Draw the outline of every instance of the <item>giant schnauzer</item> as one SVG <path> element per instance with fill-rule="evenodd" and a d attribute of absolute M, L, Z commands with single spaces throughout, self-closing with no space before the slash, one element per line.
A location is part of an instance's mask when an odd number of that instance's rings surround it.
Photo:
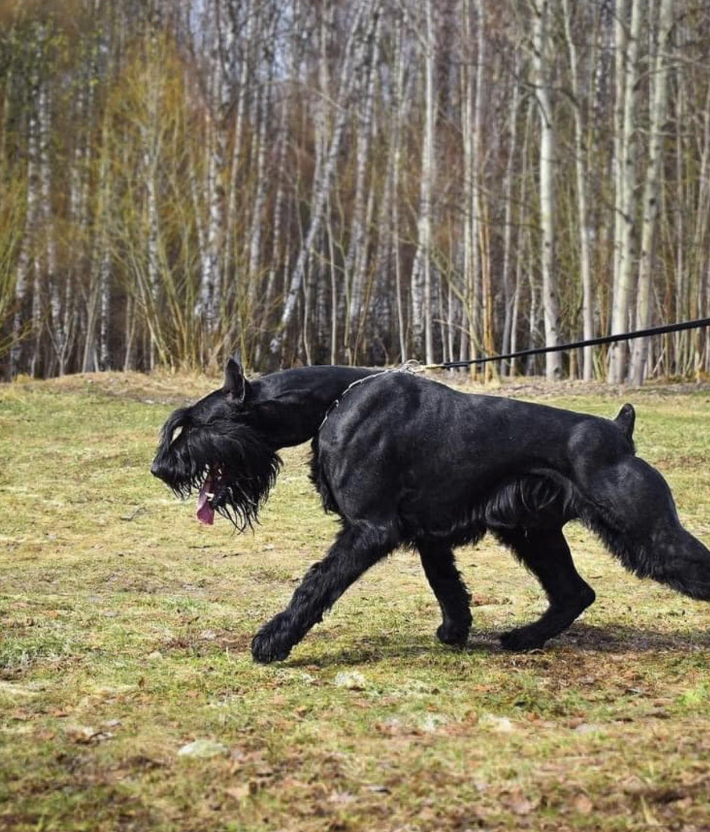
<path fill-rule="evenodd" d="M 342 527 L 326 558 L 311 567 L 286 609 L 261 628 L 251 644 L 257 662 L 281 661 L 356 579 L 400 545 L 415 547 L 444 617 L 437 634 L 442 643 L 464 645 L 472 622 L 468 592 L 455 566 L 453 549 L 492 532 L 538 578 L 549 599 L 549 607 L 539 620 L 501 635 L 502 646 L 515 651 L 538 648 L 569 626 L 596 598 L 593 589 L 577 574 L 562 529 L 575 517 L 592 529 L 630 572 L 652 578 L 694 598 L 710 600 L 710 552 L 680 524 L 671 493 L 661 474 L 634 454 L 634 409 L 627 403 L 614 420 L 504 398 L 465 394 L 411 373 L 336 367 L 314 367 L 281 371 L 248 383 L 238 363 L 229 361 L 224 386 L 191 407 L 176 411 L 165 424 L 152 471 L 182 497 L 198 490 L 198 518 L 211 524 L 216 509 L 242 530 L 255 521 L 280 468 L 278 449 L 313 438 L 312 478 L 327 509 L 339 515 Z"/>

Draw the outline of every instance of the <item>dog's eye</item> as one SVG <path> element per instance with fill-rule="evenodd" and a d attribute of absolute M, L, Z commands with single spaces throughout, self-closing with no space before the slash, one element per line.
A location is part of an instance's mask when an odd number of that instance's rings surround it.
<path fill-rule="evenodd" d="M 183 426 L 179 425 L 173 430 L 171 438 L 171 444 L 175 442 L 180 436 L 183 432 Z"/>

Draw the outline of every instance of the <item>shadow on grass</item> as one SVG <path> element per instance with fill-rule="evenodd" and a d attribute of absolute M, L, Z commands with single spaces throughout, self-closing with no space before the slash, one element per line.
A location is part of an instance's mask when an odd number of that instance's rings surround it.
<path fill-rule="evenodd" d="M 500 631 L 478 631 L 471 634 L 465 648 L 447 647 L 438 643 L 434 637 L 425 635 L 402 638 L 379 636 L 364 639 L 340 649 L 330 636 L 325 634 L 308 637 L 299 648 L 297 657 L 286 660 L 289 666 L 294 667 L 375 664 L 379 662 L 451 655 L 472 655 L 498 657 L 514 657 L 526 654 L 507 652 L 499 644 Z M 590 654 L 598 653 L 613 654 L 631 654 L 660 652 L 684 654 L 710 649 L 710 630 L 674 633 L 619 625 L 606 628 L 580 623 L 548 643 L 547 647 L 532 653 L 553 658 L 556 652 Z M 326 640 L 331 647 L 319 646 Z"/>
<path fill-rule="evenodd" d="M 308 635 L 285 664 L 293 668 L 367 665 L 402 660 L 439 660 L 451 656 L 491 657 L 496 659 L 535 655 L 554 659 L 555 653 L 574 654 L 607 654 L 630 655 L 642 653 L 670 653 L 685 654 L 710 650 L 710 627 L 705 631 L 700 630 L 673 632 L 616 625 L 601 627 L 580 622 L 547 644 L 546 648 L 526 654 L 504 651 L 499 644 L 500 631 L 473 630 L 464 648 L 448 647 L 438 642 L 433 634 L 421 633 L 401 637 L 378 634 L 348 638 L 347 627 L 339 627 L 337 635 L 332 632 L 316 631 Z M 202 657 L 225 651 L 238 655 L 250 655 L 252 633 L 211 632 L 208 638 L 195 634 L 174 638 L 158 647 L 167 654 L 185 654 Z"/>
<path fill-rule="evenodd" d="M 604 628 L 583 623 L 579 623 L 551 642 L 551 646 L 567 647 L 584 652 L 621 653 L 655 652 L 659 651 L 672 652 L 684 652 L 710 649 L 710 630 L 677 631 L 660 631 L 641 627 L 637 628 L 613 624 Z"/>

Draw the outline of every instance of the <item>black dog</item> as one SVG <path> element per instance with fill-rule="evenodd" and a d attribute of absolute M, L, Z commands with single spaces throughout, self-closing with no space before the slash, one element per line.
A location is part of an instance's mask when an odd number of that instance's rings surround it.
<path fill-rule="evenodd" d="M 650 577 L 695 598 L 710 599 L 710 552 L 680 525 L 670 490 L 660 473 L 633 454 L 634 409 L 626 404 L 614 421 L 555 408 L 489 396 L 467 395 L 406 372 L 323 367 L 282 371 L 248 384 L 238 364 L 230 360 L 223 389 L 172 415 L 165 426 L 152 471 L 181 495 L 200 489 L 198 516 L 209 523 L 216 508 L 243 529 L 256 518 L 280 467 L 277 449 L 313 438 L 312 477 L 327 509 L 340 516 L 343 527 L 326 557 L 309 570 L 287 608 L 259 630 L 252 643 L 253 658 L 264 663 L 283 659 L 355 580 L 399 545 L 415 546 L 444 617 L 436 635 L 447 644 L 464 645 L 471 625 L 469 595 L 454 564 L 453 547 L 479 540 L 489 530 L 537 576 L 549 599 L 549 608 L 538 621 L 502 635 L 502 646 L 516 651 L 537 648 L 569 626 L 594 600 L 595 593 L 576 571 L 561 528 L 576 517 L 597 533 L 624 566 L 640 577 Z"/>

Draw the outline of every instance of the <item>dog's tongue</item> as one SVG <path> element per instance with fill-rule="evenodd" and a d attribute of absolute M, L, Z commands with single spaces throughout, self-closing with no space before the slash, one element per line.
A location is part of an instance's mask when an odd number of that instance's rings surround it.
<path fill-rule="evenodd" d="M 197 517 L 200 522 L 211 526 L 214 522 L 214 510 L 209 502 L 208 494 L 212 493 L 213 486 L 212 479 L 208 478 L 200 489 L 197 507 Z"/>

